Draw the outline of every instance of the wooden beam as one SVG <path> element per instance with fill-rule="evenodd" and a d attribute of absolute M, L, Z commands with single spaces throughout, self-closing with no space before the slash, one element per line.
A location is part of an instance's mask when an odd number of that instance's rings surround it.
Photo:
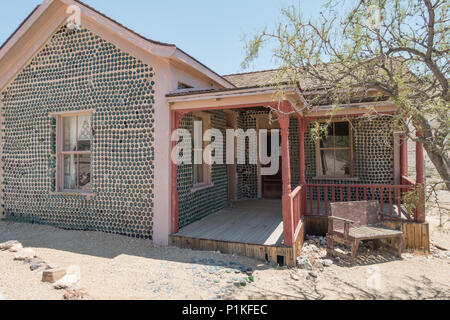
<path fill-rule="evenodd" d="M 425 222 L 425 194 L 424 163 L 424 154 L 423 145 L 420 141 L 416 141 L 416 180 L 418 191 L 418 203 L 416 213 L 416 222 L 422 223 Z M 419 131 L 416 136 L 419 138 L 423 135 Z"/>
<path fill-rule="evenodd" d="M 291 111 L 290 103 L 284 101 L 280 106 L 280 120 L 279 118 L 282 144 L 282 185 L 283 183 L 282 192 L 282 208 L 283 222 L 284 244 L 287 246 L 293 246 L 294 242 L 294 222 L 291 207 L 291 201 L 290 197 L 291 189 L 290 161 L 289 150 L 289 129 L 290 117 L 285 115 Z"/>

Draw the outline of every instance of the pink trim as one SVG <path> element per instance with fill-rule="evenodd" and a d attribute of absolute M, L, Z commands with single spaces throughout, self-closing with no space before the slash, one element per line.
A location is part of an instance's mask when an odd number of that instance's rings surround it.
<path fill-rule="evenodd" d="M 179 231 L 178 223 L 179 199 L 178 195 L 177 182 L 177 164 L 172 162 L 172 181 L 171 212 L 171 219 L 172 233 L 175 234 Z M 186 112 L 171 111 L 171 124 L 172 132 L 178 129 L 180 121 L 185 116 Z M 177 142 L 172 140 L 172 151 L 176 146 Z"/>
<path fill-rule="evenodd" d="M 219 106 L 210 107 L 194 108 L 183 109 L 175 110 L 179 112 L 184 112 L 186 113 L 198 111 L 213 110 L 219 110 L 240 109 L 244 108 L 261 107 L 266 107 L 273 106 L 274 102 L 264 102 L 264 103 L 244 104 L 239 105 Z"/>

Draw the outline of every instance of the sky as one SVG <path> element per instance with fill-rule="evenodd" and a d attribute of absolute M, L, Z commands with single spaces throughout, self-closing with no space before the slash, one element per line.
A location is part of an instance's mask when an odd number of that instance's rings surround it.
<path fill-rule="evenodd" d="M 270 47 L 264 49 L 259 58 L 247 69 L 243 70 L 240 65 L 244 58 L 244 43 L 242 39 L 245 34 L 249 36 L 266 26 L 274 26 L 280 14 L 280 9 L 285 6 L 294 4 L 300 7 L 305 16 L 317 17 L 325 0 L 194 0 L 188 1 L 180 0 L 85 0 L 84 2 L 145 37 L 158 41 L 175 44 L 179 48 L 191 55 L 221 75 L 275 68 L 277 63 L 272 58 Z M 0 16 L 0 43 L 4 42 L 33 9 L 44 0 L 2 0 Z"/>

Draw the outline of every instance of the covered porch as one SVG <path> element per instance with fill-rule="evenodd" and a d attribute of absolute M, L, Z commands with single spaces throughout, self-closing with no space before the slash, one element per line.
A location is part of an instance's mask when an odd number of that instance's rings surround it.
<path fill-rule="evenodd" d="M 308 160 L 305 154 L 305 149 L 308 126 L 316 120 L 327 117 L 328 111 L 324 106 L 309 108 L 309 112 L 299 111 L 306 102 L 301 93 L 296 90 L 287 90 L 283 99 L 275 99 L 275 88 L 254 88 L 252 89 L 230 89 L 219 92 L 190 92 L 168 96 L 172 114 L 172 130 L 178 129 L 184 116 L 199 111 L 205 112 L 247 110 L 254 108 L 266 108 L 276 115 L 281 137 L 281 167 L 280 200 L 263 199 L 261 177 L 258 176 L 258 190 L 254 199 L 240 199 L 232 202 L 232 207 L 226 206 L 181 226 L 179 212 L 184 200 L 180 200 L 179 191 L 183 192 L 179 185 L 180 167 L 172 163 L 172 233 L 170 237 L 170 243 L 177 246 L 205 250 L 217 250 L 226 253 L 237 253 L 264 260 L 293 265 L 302 246 L 305 229 L 305 221 L 313 221 L 305 217 L 326 218 L 329 214 L 329 202 L 358 201 L 375 199 L 380 201 L 383 218 L 392 221 L 424 222 L 424 207 L 419 204 L 412 214 L 408 214 L 403 197 L 405 193 L 423 184 L 423 148 L 418 142 L 417 151 L 417 183 L 407 178 L 406 144 L 402 135 L 398 134 L 393 142 L 394 156 L 398 161 L 394 164 L 394 181 L 390 184 L 363 184 L 353 180 L 336 182 L 330 181 L 317 181 L 307 177 Z M 336 118 L 363 115 L 369 106 L 373 107 L 374 103 L 363 104 L 342 106 Z M 377 102 L 374 107 L 377 112 L 390 114 L 396 111 L 391 104 L 384 102 Z M 296 145 L 298 161 L 292 161 L 292 123 L 296 124 Z M 230 175 L 227 175 L 223 192 L 230 194 Z M 293 176 L 293 162 L 299 175 Z M 174 148 L 177 142 L 171 141 Z"/>

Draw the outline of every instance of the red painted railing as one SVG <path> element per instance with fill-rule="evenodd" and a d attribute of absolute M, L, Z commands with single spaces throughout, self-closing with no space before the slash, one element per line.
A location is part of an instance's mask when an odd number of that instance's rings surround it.
<path fill-rule="evenodd" d="M 322 216 L 329 216 L 329 202 L 335 202 L 362 201 L 369 200 L 378 200 L 380 203 L 380 208 L 384 219 L 398 219 L 415 220 L 415 215 L 408 214 L 403 205 L 402 194 L 414 188 L 414 184 L 409 183 L 405 185 L 360 185 L 354 184 L 350 185 L 334 184 L 308 184 L 305 186 L 307 193 L 307 204 L 304 211 L 307 215 Z"/>
<path fill-rule="evenodd" d="M 290 198 L 292 219 L 294 226 L 293 225 L 293 230 L 297 233 L 301 221 L 306 212 L 305 203 L 306 205 L 306 187 L 304 186 L 298 186 L 289 196 Z"/>

